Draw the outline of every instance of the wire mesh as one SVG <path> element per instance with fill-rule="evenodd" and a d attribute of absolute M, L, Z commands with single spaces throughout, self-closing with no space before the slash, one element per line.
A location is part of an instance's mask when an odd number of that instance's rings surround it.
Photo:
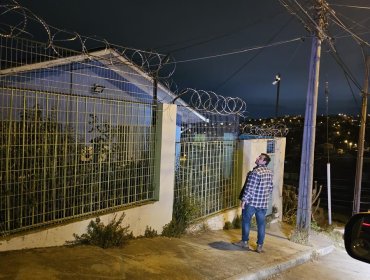
<path fill-rule="evenodd" d="M 176 163 L 175 190 L 175 206 L 185 196 L 190 197 L 194 204 L 199 206 L 200 210 L 197 218 L 206 216 L 238 205 L 237 198 L 239 193 L 238 176 L 238 156 L 237 149 L 238 123 L 238 117 L 234 115 L 222 116 L 215 114 L 204 112 L 199 112 L 199 116 L 192 114 L 192 117 L 184 113 L 185 109 L 179 106 L 177 143 L 176 146 L 176 154 L 177 158 Z"/>
<path fill-rule="evenodd" d="M 128 205 L 140 204 L 154 198 L 153 182 L 155 138 L 155 113 L 157 108 L 152 99 L 153 83 L 149 78 L 112 50 L 98 51 L 87 55 L 60 48 L 57 55 L 43 44 L 16 38 L 1 38 L 0 96 L 0 179 L 1 183 L 0 196 L 0 230 L 3 234 Z"/>

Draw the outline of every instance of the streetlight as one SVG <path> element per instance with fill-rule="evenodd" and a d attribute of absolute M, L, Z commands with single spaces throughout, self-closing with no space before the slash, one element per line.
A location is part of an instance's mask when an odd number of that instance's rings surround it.
<path fill-rule="evenodd" d="M 275 79 L 272 83 L 273 85 L 277 85 L 277 95 L 276 102 L 275 113 L 275 117 L 279 116 L 278 115 L 279 98 L 280 87 L 281 77 L 280 73 L 278 73 L 277 75 L 276 73 Z"/>

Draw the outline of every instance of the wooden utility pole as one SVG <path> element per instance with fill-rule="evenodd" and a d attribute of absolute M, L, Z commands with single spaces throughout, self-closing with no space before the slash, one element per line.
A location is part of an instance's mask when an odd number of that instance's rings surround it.
<path fill-rule="evenodd" d="M 362 92 L 362 108 L 360 118 L 360 128 L 358 142 L 358 149 L 356 165 L 356 172 L 354 192 L 353 209 L 353 214 L 360 212 L 361 192 L 363 164 L 364 143 L 365 139 L 365 131 L 367 112 L 367 102 L 368 90 L 369 78 L 370 56 L 366 56 L 365 77 L 364 84 Z"/>
<path fill-rule="evenodd" d="M 304 124 L 304 128 L 300 169 L 299 190 L 296 229 L 298 231 L 308 235 L 309 233 L 311 223 L 312 205 L 312 192 L 313 178 L 314 156 L 317 104 L 318 92 L 319 76 L 321 49 L 322 40 L 324 39 L 323 30 L 327 26 L 325 15 L 325 11 L 327 6 L 324 0 L 315 0 L 316 26 L 314 30 L 315 33 L 313 39 L 312 45 L 308 87 L 306 101 L 306 107 Z"/>

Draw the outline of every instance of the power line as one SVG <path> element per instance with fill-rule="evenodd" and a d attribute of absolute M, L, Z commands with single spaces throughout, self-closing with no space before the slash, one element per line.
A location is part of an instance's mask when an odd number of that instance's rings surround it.
<path fill-rule="evenodd" d="M 254 56 L 253 56 L 248 60 L 241 66 L 235 71 L 230 75 L 222 82 L 217 86 L 215 90 L 219 90 L 222 87 L 240 72 L 245 67 L 250 63 L 261 53 L 262 53 L 263 49 L 261 49 L 257 52 L 256 52 Z M 292 21 L 293 17 L 290 17 L 288 20 L 266 43 L 268 44 L 272 42 L 285 28 L 288 24 Z"/>
<path fill-rule="evenodd" d="M 345 7 L 350 8 L 365 9 L 370 10 L 370 7 L 364 6 L 355 6 L 351 5 L 335 4 L 330 4 L 330 6 L 332 6 Z"/>
<path fill-rule="evenodd" d="M 350 34 L 357 43 L 361 42 L 369 47 L 370 47 L 370 44 L 366 41 L 360 37 L 355 33 L 350 30 L 337 16 L 335 12 L 333 10 L 329 9 L 329 12 L 331 16 L 332 21 L 340 27 L 345 31 Z"/>
<path fill-rule="evenodd" d="M 219 35 L 214 36 L 207 39 L 196 42 L 186 46 L 184 46 L 170 50 L 165 51 L 172 54 L 186 49 L 187 49 L 198 46 L 227 37 L 234 35 L 256 25 L 261 22 L 262 22 L 266 19 L 271 19 L 283 13 L 281 12 L 275 12 L 270 15 L 265 16 L 264 18 L 260 18 L 249 24 L 245 25 L 241 27 L 235 28 Z M 195 40 L 199 40 L 197 39 L 188 39 L 182 41 L 169 44 L 156 47 L 153 48 L 156 49 L 162 49 L 168 47 L 173 46 Z"/>
<path fill-rule="evenodd" d="M 181 63 L 194 62 L 202 60 L 217 58 L 225 56 L 233 55 L 252 51 L 266 48 L 273 47 L 298 41 L 302 40 L 302 38 L 301 37 L 297 37 L 289 40 L 281 41 L 270 44 L 259 46 L 249 48 L 235 51 L 213 55 L 188 59 L 184 60 L 177 61 L 166 63 L 169 64 L 174 64 Z"/>

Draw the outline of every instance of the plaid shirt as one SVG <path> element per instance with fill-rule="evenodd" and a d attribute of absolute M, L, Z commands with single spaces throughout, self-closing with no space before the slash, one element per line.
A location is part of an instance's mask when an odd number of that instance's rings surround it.
<path fill-rule="evenodd" d="M 273 189 L 273 184 L 272 180 L 273 176 L 272 171 L 265 166 L 258 166 L 253 169 L 248 176 L 246 184 L 243 195 L 241 200 L 244 201 L 249 205 L 258 208 L 267 209 L 270 195 Z"/>

